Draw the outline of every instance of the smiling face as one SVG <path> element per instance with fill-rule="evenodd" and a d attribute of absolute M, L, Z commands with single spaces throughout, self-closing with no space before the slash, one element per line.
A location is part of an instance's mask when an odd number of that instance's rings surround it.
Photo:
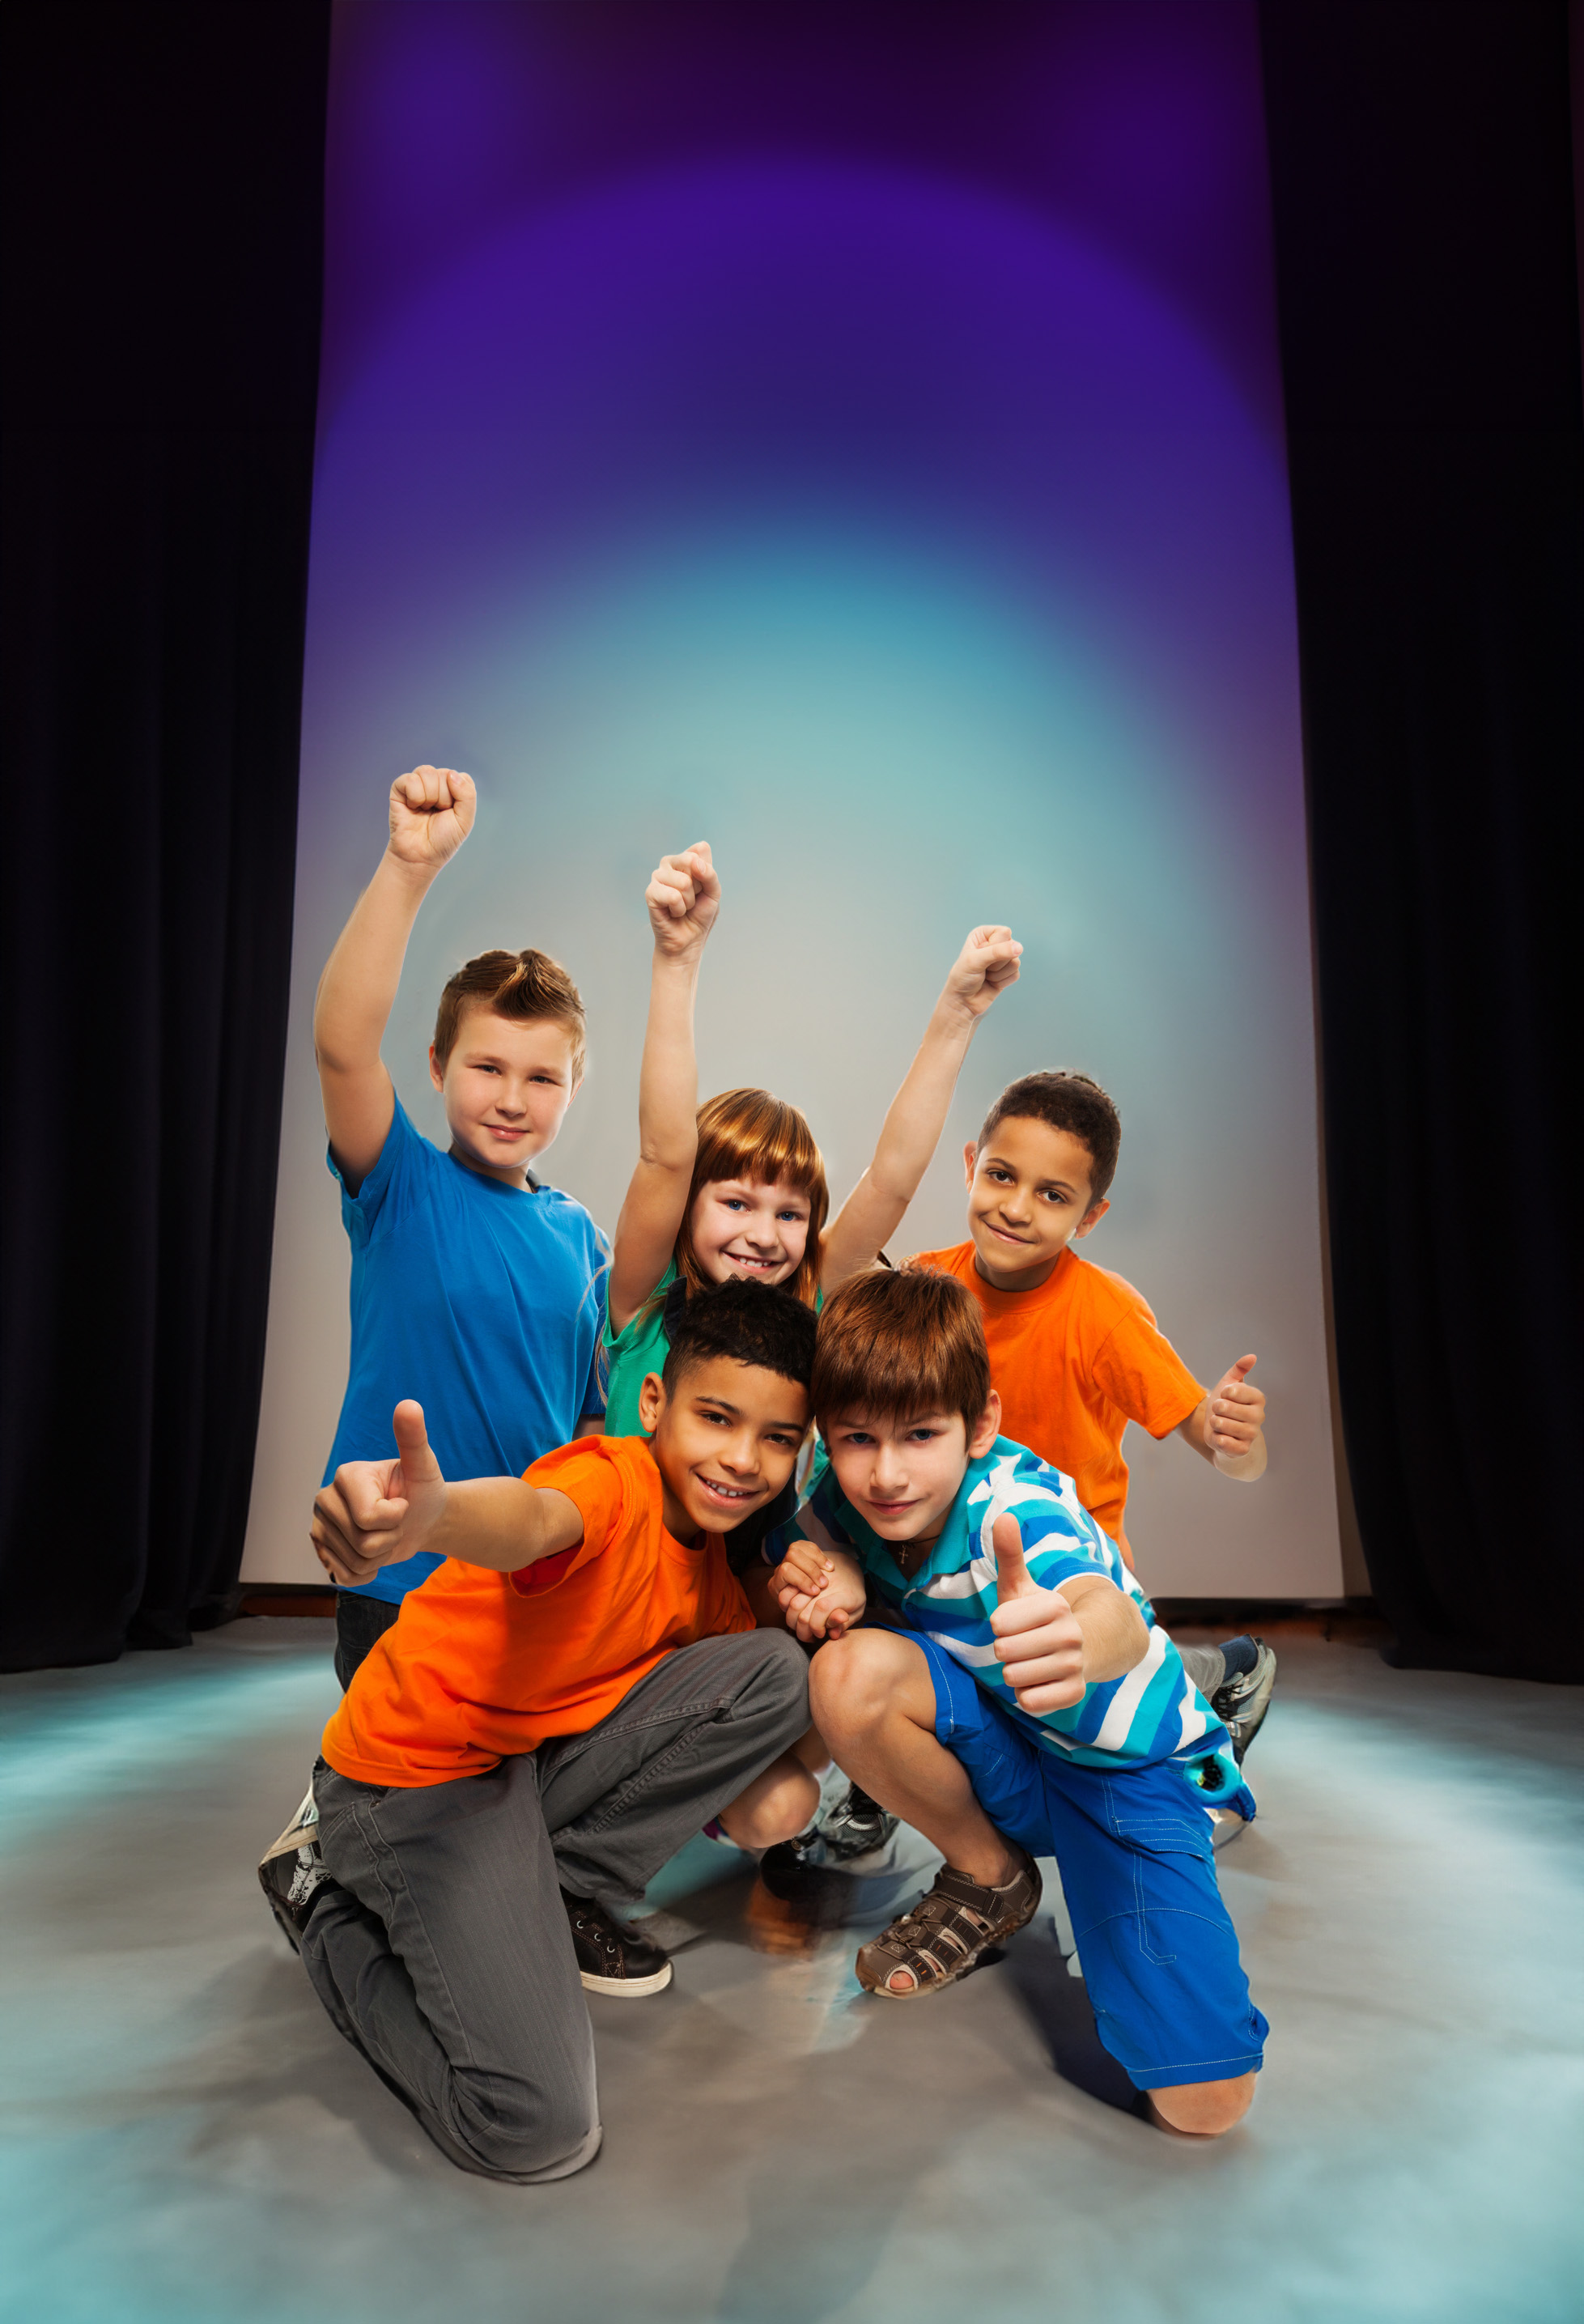
<path fill-rule="evenodd" d="M 1094 1162 L 1088 1148 L 1073 1135 L 1037 1119 L 1008 1116 L 997 1124 L 981 1148 L 969 1144 L 964 1154 L 969 1199 L 969 1222 L 979 1273 L 995 1287 L 1009 1291 L 1034 1289 L 1047 1280 L 1069 1241 L 1087 1235 L 1110 1208 L 1109 1202 L 1091 1199 L 1091 1175 Z"/>
<path fill-rule="evenodd" d="M 465 1013 L 443 1066 L 430 1048 L 430 1076 L 441 1094 L 451 1135 L 451 1153 L 467 1167 L 521 1188 L 525 1184 L 530 1162 L 554 1141 L 576 1089 L 572 1038 L 566 1026 L 544 1019 L 512 1020 L 483 1008 Z"/>
<path fill-rule="evenodd" d="M 700 1268 L 708 1281 L 720 1284 L 735 1277 L 775 1286 L 787 1283 L 801 1266 L 807 1247 L 811 1206 L 808 1192 L 784 1181 L 770 1185 L 741 1179 L 705 1183 L 694 1197 L 689 1224 L 692 1247 Z"/>
<path fill-rule="evenodd" d="M 806 1388 L 764 1367 L 716 1356 L 686 1366 L 668 1392 L 658 1373 L 647 1375 L 640 1392 L 640 1417 L 663 1479 L 665 1526 L 676 1538 L 688 1541 L 696 1533 L 725 1534 L 773 1499 L 790 1480 L 810 1416 Z"/>
<path fill-rule="evenodd" d="M 971 1432 L 960 1412 L 885 1416 L 858 1410 L 827 1422 L 824 1432 L 833 1467 L 843 1495 L 879 1537 L 890 1543 L 927 1545 L 938 1538 L 962 1485 L 968 1464 L 989 1451 L 999 1430 L 1000 1399 L 992 1392 L 985 1411 Z"/>

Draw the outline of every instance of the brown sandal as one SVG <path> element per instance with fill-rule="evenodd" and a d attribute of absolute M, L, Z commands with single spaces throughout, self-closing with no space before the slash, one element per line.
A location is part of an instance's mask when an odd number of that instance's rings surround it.
<path fill-rule="evenodd" d="M 1025 1926 L 1037 1909 L 1042 1896 L 1042 1879 L 1032 1859 L 1027 1858 L 1012 1880 L 999 1888 L 979 1885 L 951 1867 L 944 1867 L 928 1892 L 911 1911 L 896 1921 L 858 1953 L 855 1968 L 860 1985 L 882 1998 L 909 1998 L 955 1981 L 974 1967 L 987 1949 Z M 903 1970 L 914 1979 L 912 1985 L 898 1989 L 889 1980 Z"/>

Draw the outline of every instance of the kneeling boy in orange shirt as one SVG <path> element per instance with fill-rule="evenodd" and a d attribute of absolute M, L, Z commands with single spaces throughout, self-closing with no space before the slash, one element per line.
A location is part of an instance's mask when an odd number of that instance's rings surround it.
<path fill-rule="evenodd" d="M 805 1655 L 782 1628 L 760 1628 L 727 1562 L 723 1537 L 787 1484 L 808 1426 L 815 1316 L 787 1293 L 733 1281 L 690 1303 L 660 1374 L 642 1384 L 643 1438 L 582 1438 L 536 1461 L 524 1476 L 447 1484 L 428 1444 L 419 1406 L 396 1407 L 399 1461 L 345 1464 L 315 1501 L 315 1545 L 338 1578 L 360 1583 L 386 1562 L 429 1550 L 447 1559 L 372 1648 L 327 1729 L 314 1779 L 318 1840 L 261 1868 L 267 1895 L 333 2021 L 459 2167 L 517 2184 L 557 2179 L 587 2164 L 602 2143 L 585 1987 L 619 1996 L 656 1992 L 670 1981 L 671 1962 L 619 1914 L 686 1840 L 717 1815 L 741 1845 L 764 1849 L 802 1828 L 818 1788 L 791 1748 L 809 1728 Z"/>
<path fill-rule="evenodd" d="M 1073 1479 L 1079 1499 L 1134 1566 L 1124 1527 L 1128 1472 L 1120 1441 L 1130 1420 L 1158 1440 L 1174 1432 L 1224 1476 L 1253 1482 L 1266 1468 L 1263 1393 L 1247 1379 L 1257 1358 L 1241 1356 L 1208 1392 L 1183 1364 L 1141 1295 L 1121 1277 L 1086 1260 L 1073 1249 L 1105 1216 L 1119 1149 L 1120 1117 L 1107 1093 L 1083 1074 L 1039 1071 L 1015 1081 L 996 1099 L 976 1142 L 964 1148 L 971 1239 L 950 1249 L 918 1253 L 907 1263 L 949 1272 L 970 1288 L 981 1312 L 1005 1434 Z M 1261 1642 L 1243 1637 L 1218 1647 L 1183 1647 L 1183 1665 L 1224 1723 L 1240 1761 L 1268 1706 L 1276 1658 Z"/>

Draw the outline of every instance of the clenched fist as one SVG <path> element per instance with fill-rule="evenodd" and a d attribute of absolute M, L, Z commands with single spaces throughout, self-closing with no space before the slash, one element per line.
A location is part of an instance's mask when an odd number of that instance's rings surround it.
<path fill-rule="evenodd" d="M 391 788 L 389 854 L 415 870 L 435 872 L 444 866 L 462 845 L 473 825 L 477 802 L 474 779 L 465 772 L 425 764 L 400 777 Z"/>

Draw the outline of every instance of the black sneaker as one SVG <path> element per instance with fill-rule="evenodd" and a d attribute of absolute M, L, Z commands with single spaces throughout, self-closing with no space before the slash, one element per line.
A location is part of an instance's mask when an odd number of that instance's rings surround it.
<path fill-rule="evenodd" d="M 634 1997 L 658 1992 L 668 1985 L 673 1976 L 673 1963 L 665 1952 L 633 1928 L 616 1920 L 598 1903 L 573 1895 L 562 1890 L 583 1986 L 592 1991 Z"/>
<path fill-rule="evenodd" d="M 1239 1641 L 1255 1648 L 1255 1658 L 1251 1667 L 1229 1676 L 1211 1698 L 1211 1707 L 1226 1728 L 1232 1743 L 1235 1760 L 1240 1765 L 1267 1712 L 1277 1669 L 1277 1657 L 1260 1638 Z"/>
<path fill-rule="evenodd" d="M 292 1949 L 300 1953 L 302 1934 L 322 1888 L 331 1881 L 318 1845 L 317 1812 L 311 1788 L 287 1827 L 264 1855 L 258 1867 L 259 1880 L 267 1902 Z"/>
<path fill-rule="evenodd" d="M 854 1783 L 843 1797 L 817 1820 L 816 1827 L 824 1864 L 844 1863 L 870 1855 L 885 1845 L 898 1829 L 898 1819 L 883 1808 Z"/>

